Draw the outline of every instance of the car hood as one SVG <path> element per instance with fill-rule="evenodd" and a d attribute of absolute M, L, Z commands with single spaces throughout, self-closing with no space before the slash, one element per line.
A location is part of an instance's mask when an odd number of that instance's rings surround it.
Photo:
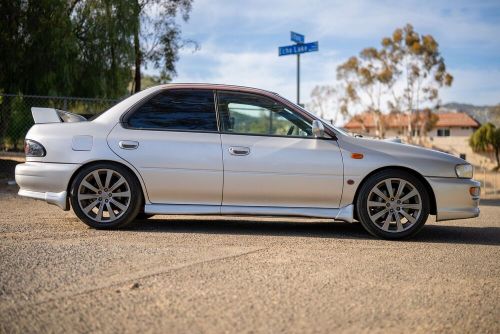
<path fill-rule="evenodd" d="M 456 177 L 455 170 L 455 165 L 468 163 L 465 160 L 446 153 L 414 145 L 361 137 L 353 137 L 343 136 L 339 141 L 339 145 L 347 154 L 356 152 L 363 153 L 367 162 L 373 167 L 396 166 L 400 166 L 413 169 L 425 176 L 446 177 Z"/>

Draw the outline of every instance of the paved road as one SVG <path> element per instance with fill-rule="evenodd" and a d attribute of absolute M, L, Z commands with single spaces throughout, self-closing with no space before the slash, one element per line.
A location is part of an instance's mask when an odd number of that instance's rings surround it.
<path fill-rule="evenodd" d="M 4 194 L 0 196 L 0 332 L 160 332 L 164 333 L 231 332 L 392 332 L 500 332 L 500 202 L 484 202 L 481 219 L 436 223 L 430 222 L 414 240 L 401 242 L 381 241 L 368 236 L 358 225 L 320 221 L 283 219 L 198 218 L 158 217 L 125 231 L 98 231 L 87 228 L 71 214 L 43 203 Z"/>

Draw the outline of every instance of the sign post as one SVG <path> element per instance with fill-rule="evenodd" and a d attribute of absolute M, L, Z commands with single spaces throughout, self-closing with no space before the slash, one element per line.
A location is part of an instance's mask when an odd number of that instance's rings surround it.
<path fill-rule="evenodd" d="M 298 53 L 297 56 L 297 104 L 300 105 L 300 53 Z"/>
<path fill-rule="evenodd" d="M 300 53 L 315 52 L 319 50 L 319 45 L 317 41 L 309 43 L 305 43 L 305 36 L 301 34 L 291 31 L 291 40 L 297 44 L 279 47 L 279 56 L 283 56 L 297 54 L 297 104 L 301 105 L 300 104 Z"/>

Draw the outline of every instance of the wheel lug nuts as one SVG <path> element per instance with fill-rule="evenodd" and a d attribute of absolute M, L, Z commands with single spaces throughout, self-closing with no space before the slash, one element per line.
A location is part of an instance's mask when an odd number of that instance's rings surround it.
<path fill-rule="evenodd" d="M 109 190 L 106 188 L 103 190 L 106 192 Z"/>
<path fill-rule="evenodd" d="M 112 197 L 112 193 L 109 193 L 108 196 L 111 197 Z"/>
<path fill-rule="evenodd" d="M 102 201 L 102 198 L 100 197 L 99 196 L 98 201 Z"/>
<path fill-rule="evenodd" d="M 398 199 L 397 204 L 400 204 L 402 202 L 399 200 Z"/>
<path fill-rule="evenodd" d="M 400 211 L 400 207 L 397 207 L 397 211 Z"/>
<path fill-rule="evenodd" d="M 107 204 L 108 200 L 108 199 L 106 199 L 105 201 Z"/>
<path fill-rule="evenodd" d="M 391 198 L 391 201 L 394 201 L 394 198 Z"/>
<path fill-rule="evenodd" d="M 99 190 L 98 193 L 99 194 L 101 194 L 103 192 Z"/>
<path fill-rule="evenodd" d="M 390 209 L 390 212 L 394 212 L 394 210 L 392 209 Z"/>

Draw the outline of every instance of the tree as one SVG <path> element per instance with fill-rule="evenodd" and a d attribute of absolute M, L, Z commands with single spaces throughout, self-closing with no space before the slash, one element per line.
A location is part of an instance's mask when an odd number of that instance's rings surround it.
<path fill-rule="evenodd" d="M 129 94 L 128 86 L 134 74 L 139 83 L 135 88 L 135 92 L 140 90 L 141 68 L 149 64 L 161 70 L 160 82 L 168 81 L 175 73 L 175 64 L 178 59 L 178 50 L 192 41 L 181 40 L 181 31 L 176 22 L 177 12 L 181 13 L 182 19 L 186 21 L 191 8 L 192 0 L 10 0 L 0 2 L 0 93 L 34 95 L 71 96 L 113 98 L 119 98 Z M 18 125 L 21 114 L 12 108 L 16 103 L 12 97 L 5 97 L 0 100 L 0 139 L 12 137 L 12 132 Z"/>
<path fill-rule="evenodd" d="M 343 82 L 345 95 L 343 99 L 343 105 L 341 108 L 347 114 L 349 104 L 362 104 L 362 111 L 373 113 L 377 129 L 377 135 L 381 137 L 385 136 L 385 122 L 382 116 L 382 98 L 384 93 L 394 85 L 395 81 L 394 70 L 391 63 L 387 60 L 387 54 L 385 50 L 378 50 L 374 48 L 365 48 L 360 53 L 359 57 L 351 57 L 337 68 L 337 79 Z"/>
<path fill-rule="evenodd" d="M 384 135 L 383 113 L 392 112 L 404 112 L 408 114 L 408 136 L 414 134 L 414 120 L 420 120 L 419 112 L 422 106 L 438 102 L 438 95 L 440 87 L 452 85 L 453 78 L 446 70 L 444 59 L 440 54 L 436 40 L 430 35 L 421 35 L 414 31 L 412 25 L 408 24 L 403 28 L 396 29 L 392 36 L 383 38 L 380 48 L 366 48 L 361 51 L 358 57 L 351 57 L 337 68 L 337 77 L 345 86 L 344 99 L 348 104 L 361 106 L 362 111 L 374 112 L 380 137 Z"/>
<path fill-rule="evenodd" d="M 176 74 L 175 67 L 175 63 L 178 59 L 178 51 L 182 48 L 188 45 L 193 45 L 198 48 L 197 44 L 193 41 L 189 40 L 183 40 L 181 37 L 181 30 L 175 19 L 179 12 L 184 21 L 188 20 L 193 0 L 133 0 L 132 2 L 134 24 L 133 22 L 134 68 L 134 83 L 133 88 L 135 93 L 141 90 L 141 69 L 143 65 L 152 64 L 154 68 L 161 69 L 161 77 L 162 81 L 168 81 Z"/>
<path fill-rule="evenodd" d="M 95 96 L 111 98 L 122 97 L 128 93 L 127 87 L 131 77 L 131 69 L 133 65 L 133 49 L 132 42 L 133 26 L 133 11 L 128 0 L 75 0 L 70 13 L 73 25 L 73 31 L 78 49 L 78 56 L 75 62 L 75 76 L 83 79 L 75 82 L 75 94 L 82 96 Z"/>
<path fill-rule="evenodd" d="M 416 123 L 418 126 L 419 131 L 420 135 L 426 137 L 429 131 L 433 129 L 438 121 L 439 120 L 439 116 L 437 114 L 433 113 L 431 109 L 427 108 L 422 109 L 419 113 L 415 115 L 418 117 L 418 121 Z"/>
<path fill-rule="evenodd" d="M 340 103 L 339 99 L 339 95 L 337 89 L 331 86 L 327 85 L 319 85 L 315 86 L 311 92 L 311 101 L 308 107 L 320 117 L 324 119 L 329 118 L 334 125 L 338 118 L 339 114 L 345 115 L 344 112 L 347 109 L 337 108 Z"/>
<path fill-rule="evenodd" d="M 71 94 L 75 80 L 73 72 L 77 51 L 71 31 L 71 21 L 68 15 L 65 1 L 45 0 L 31 1 L 17 0 L 0 1 L 0 93 L 20 93 L 44 95 L 64 95 Z M 10 127 L 18 128 L 18 120 L 12 120 L 12 114 L 18 118 L 19 113 L 12 107 L 17 104 L 12 97 L 4 97 L 0 103 L 0 136 L 4 138 L 14 131 Z"/>
<path fill-rule="evenodd" d="M 495 126 L 500 127 L 500 104 L 498 104 L 489 108 L 488 115 L 490 122 L 494 124 Z"/>
<path fill-rule="evenodd" d="M 45 0 L 33 1 L 12 0 L 12 1 L 0 1 L 0 89 L 5 93 L 24 93 L 45 95 L 54 94 L 66 94 L 71 92 L 74 79 L 72 71 L 77 52 L 71 30 L 71 21 L 67 13 L 66 1 Z"/>
<path fill-rule="evenodd" d="M 500 128 L 495 127 L 495 125 L 491 123 L 487 123 L 483 125 L 472 134 L 469 140 L 469 143 L 472 149 L 477 152 L 487 152 L 493 149 L 496 159 L 497 165 L 496 169 L 500 169 L 500 159 L 499 155 L 500 149 Z"/>
<path fill-rule="evenodd" d="M 392 103 L 393 108 L 398 108 L 403 111 L 409 113 L 412 117 L 415 112 L 418 120 L 421 105 L 426 102 L 433 103 L 438 102 L 439 88 L 445 86 L 451 86 L 453 80 L 453 76 L 447 72 L 444 59 L 440 54 L 437 41 L 430 35 L 421 35 L 415 32 L 412 25 L 408 24 L 403 28 L 395 30 L 391 37 L 386 37 L 382 39 L 382 49 L 389 55 L 388 59 L 390 60 L 399 80 L 403 83 L 404 89 L 400 95 L 395 94 Z M 412 135 L 413 129 L 411 120 L 414 118 L 409 116 L 408 129 L 409 134 Z"/>
<path fill-rule="evenodd" d="M 170 80 L 175 73 L 175 66 L 180 48 L 196 43 L 181 38 L 181 31 L 176 19 L 179 13 L 184 21 L 188 20 L 193 0 L 13 0 L 0 2 L 0 91 L 6 93 L 17 93 L 41 95 L 55 95 L 117 98 L 125 95 L 131 78 L 131 72 L 133 68 L 136 83 L 135 92 L 140 90 L 141 67 L 150 65 L 161 70 L 161 81 Z"/>

